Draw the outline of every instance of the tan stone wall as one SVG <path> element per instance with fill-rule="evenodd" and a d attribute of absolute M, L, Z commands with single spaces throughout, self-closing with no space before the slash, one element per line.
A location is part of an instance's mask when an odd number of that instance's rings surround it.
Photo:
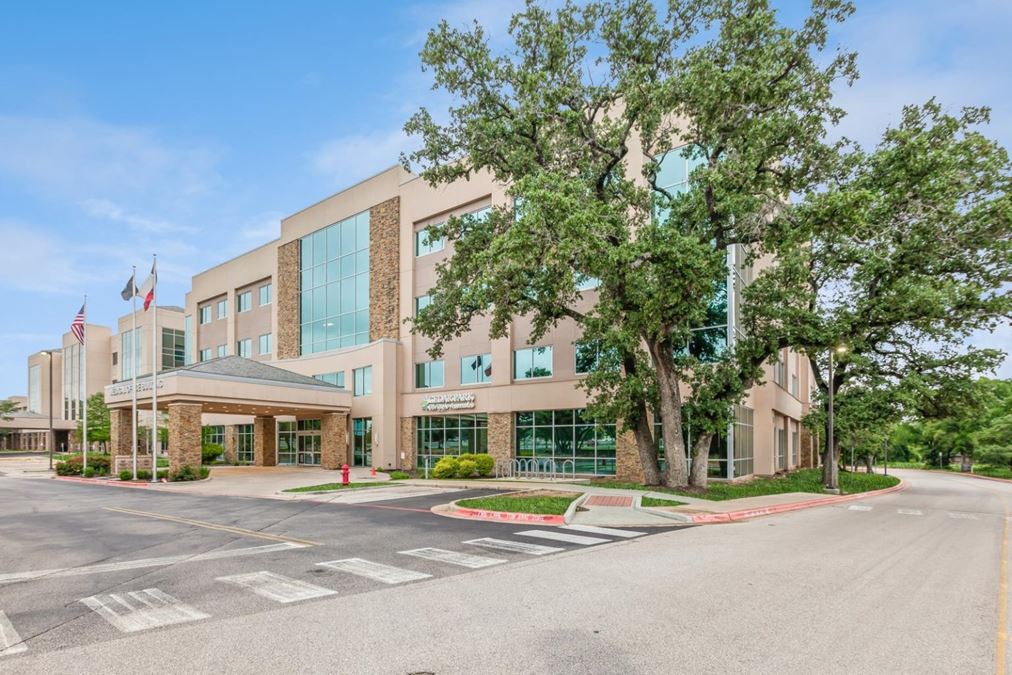
<path fill-rule="evenodd" d="M 370 300 L 370 340 L 385 338 L 398 339 L 400 331 L 399 292 L 400 268 L 399 270 L 400 198 L 395 197 L 370 208 L 370 278 L 369 282 Z"/>
<path fill-rule="evenodd" d="M 800 434 L 800 464 L 801 468 L 811 468 L 816 466 L 815 456 L 813 456 L 813 437 L 809 430 L 801 425 Z"/>
<path fill-rule="evenodd" d="M 622 481 L 643 482 L 644 477 L 640 461 L 634 432 L 630 430 L 617 432 L 616 447 L 616 479 Z M 621 430 L 621 423 L 616 427 Z"/>
<path fill-rule="evenodd" d="M 405 417 L 400 420 L 401 424 L 400 431 L 400 443 L 398 456 L 399 468 L 409 471 L 415 469 L 416 457 L 415 441 L 416 433 L 416 421 L 414 417 Z"/>
<path fill-rule="evenodd" d="M 339 469 L 345 464 L 350 464 L 348 454 L 348 417 L 346 413 L 336 413 L 325 413 L 321 417 L 321 466 L 326 469 Z"/>
<path fill-rule="evenodd" d="M 277 275 L 273 290 L 277 313 L 277 333 L 274 338 L 275 358 L 280 359 L 298 358 L 299 354 L 299 326 L 300 240 L 295 240 L 277 248 Z"/>
<path fill-rule="evenodd" d="M 202 405 L 198 404 L 186 403 L 169 403 L 168 439 L 169 472 L 174 473 L 179 471 L 182 466 L 188 466 L 195 471 L 199 471 L 201 464 L 202 427 L 201 422 Z"/>
<path fill-rule="evenodd" d="M 238 435 L 236 425 L 224 425 L 224 459 L 227 464 L 235 464 L 237 459 L 237 439 Z"/>
<path fill-rule="evenodd" d="M 507 412 L 503 413 L 488 413 L 488 453 L 496 460 L 512 460 L 514 455 L 514 435 L 513 430 L 514 418 L 513 413 Z"/>
<path fill-rule="evenodd" d="M 277 466 L 277 445 L 276 420 L 272 417 L 256 417 L 253 422 L 254 430 L 254 466 Z"/>
<path fill-rule="evenodd" d="M 110 436 L 109 451 L 112 458 L 118 455 L 131 455 L 132 433 L 132 409 L 113 409 L 109 411 L 110 417 Z"/>

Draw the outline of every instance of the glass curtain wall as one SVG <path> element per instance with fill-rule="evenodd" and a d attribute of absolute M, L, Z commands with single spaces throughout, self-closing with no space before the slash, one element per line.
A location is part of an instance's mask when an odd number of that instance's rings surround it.
<path fill-rule="evenodd" d="M 241 463 L 247 463 L 252 464 L 254 460 L 254 428 L 253 424 L 243 424 L 236 427 L 237 443 L 237 461 Z"/>
<path fill-rule="evenodd" d="M 300 269 L 300 345 L 302 355 L 369 343 L 369 212 L 366 211 L 301 238 Z"/>
<path fill-rule="evenodd" d="M 579 409 L 526 411 L 515 413 L 516 457 L 522 459 L 555 460 L 557 470 L 570 469 L 567 460 L 571 461 L 576 473 L 600 475 L 615 475 L 616 433 L 616 424 L 596 424 L 583 416 L 586 411 Z"/>
<path fill-rule="evenodd" d="M 291 465 L 297 463 L 297 435 L 296 422 L 292 421 L 286 421 L 277 423 L 278 433 L 278 454 L 277 463 L 280 465 Z"/>
<path fill-rule="evenodd" d="M 355 418 L 353 421 L 353 466 L 361 466 L 363 467 L 372 466 L 372 455 L 373 423 L 372 418 Z"/>
<path fill-rule="evenodd" d="M 753 410 L 746 406 L 735 406 L 734 420 L 730 426 L 730 433 L 722 433 L 714 436 L 711 442 L 709 457 L 708 476 L 715 478 L 732 478 L 750 475 L 754 472 L 754 453 Z M 694 439 L 691 420 L 686 419 L 683 429 L 683 438 L 685 442 L 687 466 L 691 469 L 691 450 Z M 664 461 L 664 446 L 662 434 L 663 428 L 660 420 L 655 417 L 654 428 L 654 438 L 662 468 Z"/>
<path fill-rule="evenodd" d="M 440 415 L 416 417 L 416 441 L 415 445 L 417 466 L 422 469 L 428 460 L 430 468 L 445 455 L 454 456 L 470 453 L 477 454 L 488 452 L 488 421 L 486 413 L 476 414 Z"/>

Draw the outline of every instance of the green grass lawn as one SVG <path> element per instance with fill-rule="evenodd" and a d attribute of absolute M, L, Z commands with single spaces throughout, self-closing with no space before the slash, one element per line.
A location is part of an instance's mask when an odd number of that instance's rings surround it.
<path fill-rule="evenodd" d="M 581 495 L 577 493 L 563 493 L 556 495 L 525 495 L 521 494 L 492 496 L 462 500 L 456 503 L 461 507 L 494 511 L 551 515 L 561 515 L 565 513 L 571 503 Z"/>
<path fill-rule="evenodd" d="M 606 479 L 596 479 L 591 482 L 596 486 L 616 488 L 644 490 L 676 495 L 684 495 L 719 501 L 741 498 L 794 492 L 823 493 L 820 469 L 802 469 L 780 477 L 760 478 L 751 481 L 734 483 L 711 481 L 705 491 L 654 486 L 644 486 L 636 483 L 622 482 Z M 841 493 L 846 494 L 870 491 L 890 487 L 900 482 L 896 477 L 879 474 L 853 473 L 840 471 Z"/>
<path fill-rule="evenodd" d="M 330 483 L 293 488 L 282 490 L 287 493 L 300 492 L 312 492 L 333 491 L 347 489 L 373 487 L 388 487 L 388 484 L 371 482 L 351 482 L 346 485 L 339 483 Z"/>
<path fill-rule="evenodd" d="M 641 499 L 641 506 L 646 507 L 671 507 L 684 505 L 684 502 L 666 499 L 656 498 L 648 496 L 643 496 Z"/>

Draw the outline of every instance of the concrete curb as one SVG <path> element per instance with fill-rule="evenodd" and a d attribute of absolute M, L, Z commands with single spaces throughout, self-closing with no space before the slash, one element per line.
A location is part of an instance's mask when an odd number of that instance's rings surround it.
<path fill-rule="evenodd" d="M 129 488 L 141 488 L 150 489 L 153 485 L 148 481 L 140 482 L 136 483 L 132 482 L 125 482 L 117 480 L 100 480 L 67 476 L 53 476 L 52 479 L 55 480 L 80 483 L 84 484 L 116 487 Z M 154 486 L 161 486 L 162 482 L 156 482 Z"/>
<path fill-rule="evenodd" d="M 463 519 L 516 523 L 535 523 L 541 525 L 548 525 L 557 526 L 566 524 L 565 515 L 555 515 L 520 513 L 471 509 L 458 506 L 455 501 L 450 503 L 433 507 L 430 512 L 438 515 Z"/>
<path fill-rule="evenodd" d="M 651 507 L 645 507 L 641 505 L 643 495 L 634 496 L 633 509 L 639 511 L 653 515 L 664 517 L 684 524 L 689 524 L 693 523 L 692 516 L 688 514 L 658 509 Z"/>
<path fill-rule="evenodd" d="M 747 520 L 757 517 L 799 510 L 878 496 L 906 489 L 906 483 L 901 480 L 897 485 L 881 490 L 844 495 L 827 499 L 805 501 L 760 508 L 735 511 L 725 513 L 699 514 L 692 515 L 692 524 L 709 524 L 733 522 Z"/>
<path fill-rule="evenodd" d="M 986 480 L 1005 483 L 1012 483 L 1012 480 L 997 477 L 987 476 L 971 473 L 967 473 L 952 471 L 948 471 L 933 469 L 928 470 L 924 469 L 914 469 L 942 475 L 952 475 L 975 478 L 975 479 Z"/>
<path fill-rule="evenodd" d="M 577 510 L 581 504 L 589 498 L 590 493 L 584 493 L 579 497 L 572 501 L 563 516 L 564 523 L 566 524 L 570 523 L 573 519 Z"/>

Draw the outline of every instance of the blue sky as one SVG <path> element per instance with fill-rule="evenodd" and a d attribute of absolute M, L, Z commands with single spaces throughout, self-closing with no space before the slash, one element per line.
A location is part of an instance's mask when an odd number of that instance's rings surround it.
<path fill-rule="evenodd" d="M 427 29 L 441 17 L 459 25 L 475 17 L 495 35 L 503 35 L 510 14 L 520 3 L 512 1 L 453 0 L 444 2 L 337 3 L 333 2 L 8 3 L 0 27 L 0 289 L 6 305 L 0 316 L 0 396 L 26 393 L 26 354 L 56 344 L 88 292 L 91 322 L 112 325 L 129 307 L 117 297 L 133 264 L 146 273 L 152 253 L 159 253 L 162 304 L 181 304 L 192 274 L 278 236 L 279 219 L 393 163 L 408 141 L 399 129 L 420 104 L 441 107 L 416 59 Z M 936 96 L 945 105 L 985 104 L 994 107 L 990 133 L 1012 148 L 1012 74 L 1007 67 L 1007 29 L 1012 23 L 1012 4 L 1004 0 L 912 0 L 858 1 L 858 14 L 834 35 L 834 42 L 858 51 L 862 79 L 839 97 L 850 113 L 841 131 L 868 144 L 896 117 L 901 106 Z M 980 344 L 1012 346 L 1012 330 L 974 338 Z M 799 16 L 804 3 L 780 2 L 786 15 Z M 1012 362 L 1007 360 L 1000 374 L 1012 377 Z"/>

